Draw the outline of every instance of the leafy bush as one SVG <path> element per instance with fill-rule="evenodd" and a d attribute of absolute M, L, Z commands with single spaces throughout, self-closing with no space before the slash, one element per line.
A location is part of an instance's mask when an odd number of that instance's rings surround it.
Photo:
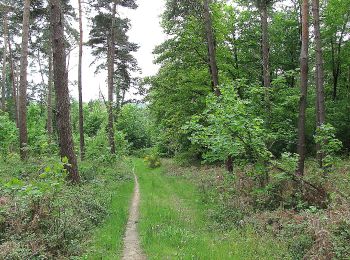
<path fill-rule="evenodd" d="M 0 152 L 1 156 L 5 161 L 10 153 L 18 146 L 18 131 L 14 122 L 10 120 L 8 114 L 0 114 Z"/>
<path fill-rule="evenodd" d="M 335 158 L 336 153 L 340 151 L 342 147 L 342 142 L 337 139 L 336 136 L 336 131 L 334 127 L 330 124 L 323 124 L 323 125 L 317 128 L 315 138 L 316 143 L 320 144 L 321 148 L 320 153 L 322 154 L 323 158 L 323 165 L 324 169 L 328 171 L 332 168 L 336 161 L 336 156 Z"/>
<path fill-rule="evenodd" d="M 97 160 L 102 162 L 107 161 L 112 162 L 116 157 L 110 154 L 110 150 L 107 133 L 104 127 L 100 129 L 94 137 L 86 137 L 86 157 L 90 159 Z M 127 154 L 129 150 L 129 145 L 125 138 L 125 134 L 120 131 L 115 131 L 115 140 L 117 152 L 117 156 L 121 156 Z"/>
<path fill-rule="evenodd" d="M 46 131 L 46 127 L 45 112 L 39 104 L 31 103 L 28 108 L 27 116 L 28 138 L 28 148 L 31 153 L 35 155 L 48 154 L 48 153 L 52 154 L 52 149 L 56 150 L 57 148 L 52 145 L 50 146 L 48 142 L 48 136 Z"/>
<path fill-rule="evenodd" d="M 161 163 L 158 151 L 156 149 L 152 149 L 149 153 L 149 154 L 145 156 L 144 160 L 145 162 L 149 168 L 157 168 L 161 166 Z"/>
<path fill-rule="evenodd" d="M 249 101 L 240 99 L 234 86 L 222 86 L 221 91 L 222 95 L 218 97 L 211 93 L 207 99 L 207 107 L 201 115 L 195 116 L 192 119 L 183 129 L 191 133 L 190 139 L 193 143 L 201 146 L 205 148 L 204 159 L 209 162 L 224 161 L 230 156 L 237 160 L 246 160 L 254 162 L 269 160 L 271 155 L 267 148 L 265 143 L 269 137 L 264 127 L 264 121 L 256 115 L 248 108 Z"/>
<path fill-rule="evenodd" d="M 101 103 L 95 102 L 90 102 L 89 105 L 84 107 L 84 128 L 85 134 L 89 136 L 89 137 L 93 137 L 97 135 L 98 133 L 103 127 L 107 122 L 107 113 L 105 108 Z"/>
<path fill-rule="evenodd" d="M 150 118 L 148 112 L 145 108 L 142 108 L 137 105 L 133 104 L 130 104 L 123 106 L 121 110 L 116 123 L 116 127 L 119 131 L 123 131 L 126 135 L 125 136 L 126 140 L 130 143 L 131 148 L 134 150 L 142 149 L 143 148 L 150 147 L 151 143 L 152 126 Z"/>

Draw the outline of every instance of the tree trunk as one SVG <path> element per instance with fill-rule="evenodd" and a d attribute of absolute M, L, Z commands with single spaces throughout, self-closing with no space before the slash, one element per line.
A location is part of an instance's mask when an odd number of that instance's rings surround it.
<path fill-rule="evenodd" d="M 20 147 L 20 151 L 21 159 L 24 160 L 27 158 L 27 146 L 28 142 L 27 125 L 27 109 L 26 105 L 27 101 L 27 78 L 28 56 L 29 33 L 30 19 L 30 0 L 24 0 L 23 23 L 22 35 L 21 56 L 20 75 L 19 98 L 18 102 L 19 118 L 19 131 Z"/>
<path fill-rule="evenodd" d="M 320 31 L 319 3 L 319 0 L 313 0 L 312 3 L 313 18 L 315 38 L 316 56 L 316 75 L 315 79 L 316 87 L 316 116 L 317 120 L 316 125 L 318 128 L 325 123 L 325 108 L 324 85 L 324 75 L 323 62 L 322 45 Z M 322 167 L 323 156 L 321 152 L 321 144 L 317 144 L 316 147 L 317 156 L 319 163 L 320 167 Z"/>
<path fill-rule="evenodd" d="M 70 103 L 68 85 L 68 75 L 66 71 L 66 54 L 65 49 L 64 26 L 64 19 L 60 0 L 50 0 L 51 8 L 51 30 L 52 36 L 53 58 L 54 81 L 56 96 L 56 107 L 57 125 L 59 138 L 60 152 L 61 158 L 67 158 L 69 162 L 64 165 L 68 172 L 68 179 L 74 183 L 78 183 L 80 179 L 78 171 L 76 156 L 74 152 L 74 148 L 70 116 Z"/>
<path fill-rule="evenodd" d="M 10 37 L 8 37 L 9 55 L 10 55 L 9 59 L 10 59 L 11 80 L 12 84 L 12 91 L 14 106 L 15 121 L 17 128 L 18 126 L 18 111 L 17 92 L 17 87 L 16 74 L 14 69 L 13 58 L 12 52 L 11 41 Z"/>
<path fill-rule="evenodd" d="M 297 170 L 297 174 L 301 176 L 304 175 L 304 168 L 306 152 L 305 137 L 305 126 L 307 102 L 307 97 L 308 75 L 308 56 L 309 34 L 309 25 L 308 21 L 309 11 L 309 5 L 308 0 L 303 0 L 302 7 L 302 42 L 300 63 L 301 71 L 301 93 L 299 107 L 298 133 L 298 145 L 297 149 L 299 156 L 298 166 Z"/>
<path fill-rule="evenodd" d="M 113 110 L 114 76 L 114 67 L 115 45 L 115 24 L 116 6 L 116 2 L 115 0 L 113 4 L 112 15 L 112 21 L 110 33 L 108 41 L 108 100 L 107 104 L 108 114 L 108 133 L 109 143 L 112 155 L 116 153 L 114 134 L 114 121 Z"/>
<path fill-rule="evenodd" d="M 3 55 L 3 65 L 2 78 L 3 82 L 2 87 L 2 91 L 1 108 L 4 112 L 6 109 L 6 85 L 7 63 L 7 41 L 6 39 L 8 35 L 7 20 L 7 14 L 4 14 L 3 19 L 4 44 Z"/>
<path fill-rule="evenodd" d="M 271 79 L 270 78 L 269 57 L 269 45 L 268 24 L 268 13 L 266 0 L 262 0 L 260 4 L 260 16 L 261 20 L 262 38 L 262 50 L 263 70 L 263 77 L 264 87 L 269 88 Z"/>
<path fill-rule="evenodd" d="M 210 9 L 209 4 L 210 6 L 210 0 L 204 0 L 204 15 L 205 29 L 207 41 L 209 66 L 210 66 L 210 71 L 213 89 L 214 89 L 214 93 L 218 96 L 222 95 L 218 87 L 219 84 L 218 69 L 216 58 L 216 49 L 213 31 L 212 20 Z"/>
<path fill-rule="evenodd" d="M 332 64 L 333 70 L 332 69 L 333 74 L 333 101 L 335 101 L 337 97 L 338 80 L 339 80 L 341 69 L 341 55 L 342 45 L 345 33 L 350 16 L 350 12 L 348 12 L 346 17 L 340 34 L 339 41 L 337 45 L 337 49 L 335 50 L 334 44 L 336 43 L 336 38 L 337 34 L 335 34 L 335 41 L 334 43 L 332 38 L 331 42 Z"/>
<path fill-rule="evenodd" d="M 216 57 L 216 47 L 213 30 L 212 17 L 210 12 L 210 8 L 211 0 L 204 0 L 204 17 L 205 29 L 207 41 L 208 52 L 209 68 L 213 89 L 214 92 L 216 96 L 220 96 L 221 92 L 219 88 L 218 89 L 219 83 L 219 79 L 217 62 Z M 229 155 L 225 163 L 226 164 L 226 168 L 229 172 L 233 172 L 233 156 Z"/>
<path fill-rule="evenodd" d="M 79 102 L 79 124 L 80 144 L 80 156 L 82 161 L 84 160 L 85 154 L 85 150 L 84 129 L 84 124 L 83 109 L 82 88 L 82 66 L 83 46 L 83 34 L 82 15 L 82 11 L 81 0 L 78 0 L 79 10 L 79 37 L 80 35 L 79 44 L 79 55 L 78 76 L 78 82 Z"/>
<path fill-rule="evenodd" d="M 50 50 L 49 55 L 49 69 L 48 74 L 49 72 L 48 79 L 47 99 L 47 124 L 48 142 L 50 143 L 52 142 L 53 132 L 53 118 L 52 111 L 53 113 L 52 101 L 52 97 L 53 77 L 53 70 L 52 65 L 53 67 L 52 57 L 52 53 Z"/>

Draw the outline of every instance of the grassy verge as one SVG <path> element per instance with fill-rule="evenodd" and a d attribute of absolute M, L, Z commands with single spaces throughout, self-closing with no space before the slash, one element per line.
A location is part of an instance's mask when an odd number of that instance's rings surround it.
<path fill-rule="evenodd" d="M 84 257 L 84 259 L 119 259 L 121 254 L 123 243 L 123 237 L 128 217 L 128 212 L 129 204 L 133 188 L 133 183 L 129 182 L 119 185 L 112 185 L 111 188 L 116 192 L 112 197 L 109 207 L 110 214 L 107 218 L 105 222 L 92 233 L 92 238 L 88 244 L 88 253 Z"/>
<path fill-rule="evenodd" d="M 262 237 L 257 235 L 253 230 L 248 228 L 243 230 L 219 231 L 215 229 L 215 225 L 207 215 L 207 211 L 211 205 L 203 203 L 201 195 L 195 185 L 181 177 L 168 176 L 164 168 L 153 170 L 148 169 L 141 160 L 135 160 L 136 171 L 139 178 L 141 193 L 141 217 L 139 225 L 141 241 L 146 254 L 151 259 L 172 259 L 176 258 L 185 259 L 274 259 L 289 258 L 282 252 L 286 252 L 284 245 L 279 241 L 270 237 Z"/>

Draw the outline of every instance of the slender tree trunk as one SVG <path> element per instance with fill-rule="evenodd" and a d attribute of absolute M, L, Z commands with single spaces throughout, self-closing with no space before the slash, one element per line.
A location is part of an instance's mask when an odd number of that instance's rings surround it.
<path fill-rule="evenodd" d="M 81 0 L 78 0 L 79 10 L 79 37 L 80 35 L 79 44 L 79 55 L 78 76 L 78 82 L 79 102 L 79 124 L 80 144 L 80 156 L 82 161 L 84 160 L 85 154 L 85 149 L 84 128 L 84 123 L 83 108 L 82 87 L 82 66 L 83 46 L 83 35 L 82 14 L 82 9 Z"/>
<path fill-rule="evenodd" d="M 6 109 L 6 85 L 7 63 L 7 41 L 6 39 L 8 35 L 7 20 L 7 14 L 4 14 L 3 19 L 3 24 L 4 40 L 3 59 L 3 63 L 2 78 L 3 82 L 2 83 L 2 91 L 1 108 L 4 112 Z"/>
<path fill-rule="evenodd" d="M 56 95 L 57 125 L 59 138 L 60 152 L 61 158 L 68 158 L 68 163 L 64 165 L 69 174 L 68 176 L 70 181 L 74 183 L 78 183 L 80 179 L 78 171 L 76 156 L 74 152 L 74 148 L 71 124 L 70 115 L 70 103 L 68 85 L 68 75 L 66 69 L 66 54 L 65 49 L 64 26 L 64 20 L 61 3 L 61 0 L 50 0 L 51 10 L 51 27 L 53 51 L 53 59 L 54 81 Z"/>
<path fill-rule="evenodd" d="M 38 48 L 37 52 L 37 56 L 39 68 L 40 76 L 41 74 L 41 79 L 42 83 L 41 83 L 44 90 L 45 85 L 46 85 L 44 77 L 44 72 L 43 67 L 41 62 L 40 51 Z M 39 93 L 40 99 L 40 107 L 42 111 L 43 109 L 44 98 L 43 91 L 40 91 L 40 95 Z"/>
<path fill-rule="evenodd" d="M 308 0 L 303 0 L 302 7 L 302 42 L 300 63 L 301 71 L 301 93 L 299 107 L 298 135 L 298 146 L 297 148 L 299 156 L 299 160 L 298 165 L 297 174 L 304 175 L 304 167 L 306 154 L 305 135 L 305 128 L 307 101 L 308 74 L 308 57 L 309 35 L 309 25 L 308 21 L 309 11 L 309 5 Z"/>
<path fill-rule="evenodd" d="M 218 89 L 219 83 L 219 79 L 217 62 L 216 57 L 216 46 L 214 37 L 212 20 L 212 16 L 210 12 L 210 8 L 211 0 L 204 0 L 204 17 L 205 29 L 207 41 L 208 52 L 209 68 L 210 73 L 212 82 L 213 89 L 216 96 L 220 96 L 221 92 L 219 88 Z M 226 169 L 230 172 L 234 171 L 233 170 L 233 158 L 230 154 L 226 161 Z"/>
<path fill-rule="evenodd" d="M 341 70 L 341 55 L 342 45 L 347 26 L 350 16 L 350 12 L 348 12 L 346 17 L 340 34 L 339 41 L 337 45 L 337 49 L 335 50 L 333 39 L 331 41 L 332 58 L 333 72 L 333 100 L 336 100 L 337 96 L 337 94 L 338 82 Z M 335 36 L 335 43 L 336 41 L 336 34 Z"/>
<path fill-rule="evenodd" d="M 268 24 L 268 13 L 266 0 L 261 0 L 260 7 L 261 28 L 262 30 L 262 50 L 263 70 L 263 77 L 264 87 L 269 88 L 270 86 L 271 79 L 270 78 L 269 57 L 269 45 Z"/>
<path fill-rule="evenodd" d="M 271 79 L 269 61 L 270 57 L 269 56 L 269 45 L 268 22 L 268 12 L 267 1 L 269 0 L 260 0 L 259 2 L 260 18 L 262 35 L 261 40 L 262 63 L 262 75 L 263 83 L 265 91 L 265 101 L 266 121 L 266 125 L 268 128 L 271 122 L 271 105 L 270 100 L 269 89 L 271 85 Z"/>
<path fill-rule="evenodd" d="M 11 41 L 10 37 L 8 37 L 9 55 L 10 55 L 9 60 L 10 58 L 11 79 L 12 85 L 12 91 L 14 106 L 15 121 L 17 128 L 18 126 L 18 112 L 17 91 L 17 87 L 16 74 L 14 69 L 13 58 L 12 52 Z"/>
<path fill-rule="evenodd" d="M 24 160 L 27 158 L 27 146 L 28 142 L 27 125 L 27 109 L 26 105 L 27 101 L 27 78 L 28 56 L 29 33 L 30 19 L 30 0 L 24 0 L 23 22 L 22 37 L 22 43 L 20 73 L 19 99 L 18 101 L 19 119 L 19 131 L 20 147 L 20 151 L 21 159 Z"/>
<path fill-rule="evenodd" d="M 52 53 L 50 50 L 49 55 L 49 69 L 48 74 L 49 72 L 48 80 L 47 99 L 47 124 L 48 142 L 50 143 L 52 142 L 53 132 L 53 117 L 52 113 L 53 109 L 52 104 L 52 97 L 53 77 L 53 71 Z"/>
<path fill-rule="evenodd" d="M 319 4 L 319 0 L 313 0 L 312 3 L 313 18 L 315 38 L 316 50 L 316 75 L 315 79 L 316 87 L 316 109 L 317 127 L 322 126 L 325 122 L 325 107 L 324 84 L 324 76 L 323 59 L 322 46 L 320 30 Z M 316 147 L 317 156 L 319 163 L 320 167 L 322 167 L 323 155 L 321 152 L 321 144 L 317 144 Z"/>
<path fill-rule="evenodd" d="M 209 6 L 211 2 L 211 0 L 204 0 L 204 15 L 205 29 L 207 41 L 209 64 L 212 83 L 214 91 L 214 93 L 218 96 L 222 95 L 218 87 L 219 83 L 218 68 L 216 58 L 216 49 L 213 31 L 212 20 L 212 19 Z"/>
<path fill-rule="evenodd" d="M 108 133 L 109 143 L 112 155 L 116 153 L 114 134 L 114 121 L 113 110 L 114 76 L 114 67 L 115 45 L 115 26 L 116 4 L 116 0 L 115 0 L 113 4 L 112 15 L 112 21 L 110 33 L 108 41 L 108 100 L 107 104 L 108 108 Z"/>

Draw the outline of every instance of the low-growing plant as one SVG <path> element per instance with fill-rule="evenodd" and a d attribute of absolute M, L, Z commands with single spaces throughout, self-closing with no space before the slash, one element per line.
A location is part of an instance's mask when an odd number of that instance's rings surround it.
<path fill-rule="evenodd" d="M 337 160 L 336 155 L 341 149 L 342 147 L 342 142 L 336 138 L 336 129 L 330 124 L 323 124 L 323 125 L 317 128 L 315 138 L 316 143 L 320 144 L 321 150 L 320 148 L 320 153 L 323 158 L 322 157 L 323 165 L 323 170 L 326 172 L 330 172 L 336 161 Z"/>
<path fill-rule="evenodd" d="M 144 160 L 148 167 L 151 168 L 157 168 L 161 166 L 161 163 L 159 154 L 157 150 L 156 149 L 152 149 L 145 157 Z"/>

